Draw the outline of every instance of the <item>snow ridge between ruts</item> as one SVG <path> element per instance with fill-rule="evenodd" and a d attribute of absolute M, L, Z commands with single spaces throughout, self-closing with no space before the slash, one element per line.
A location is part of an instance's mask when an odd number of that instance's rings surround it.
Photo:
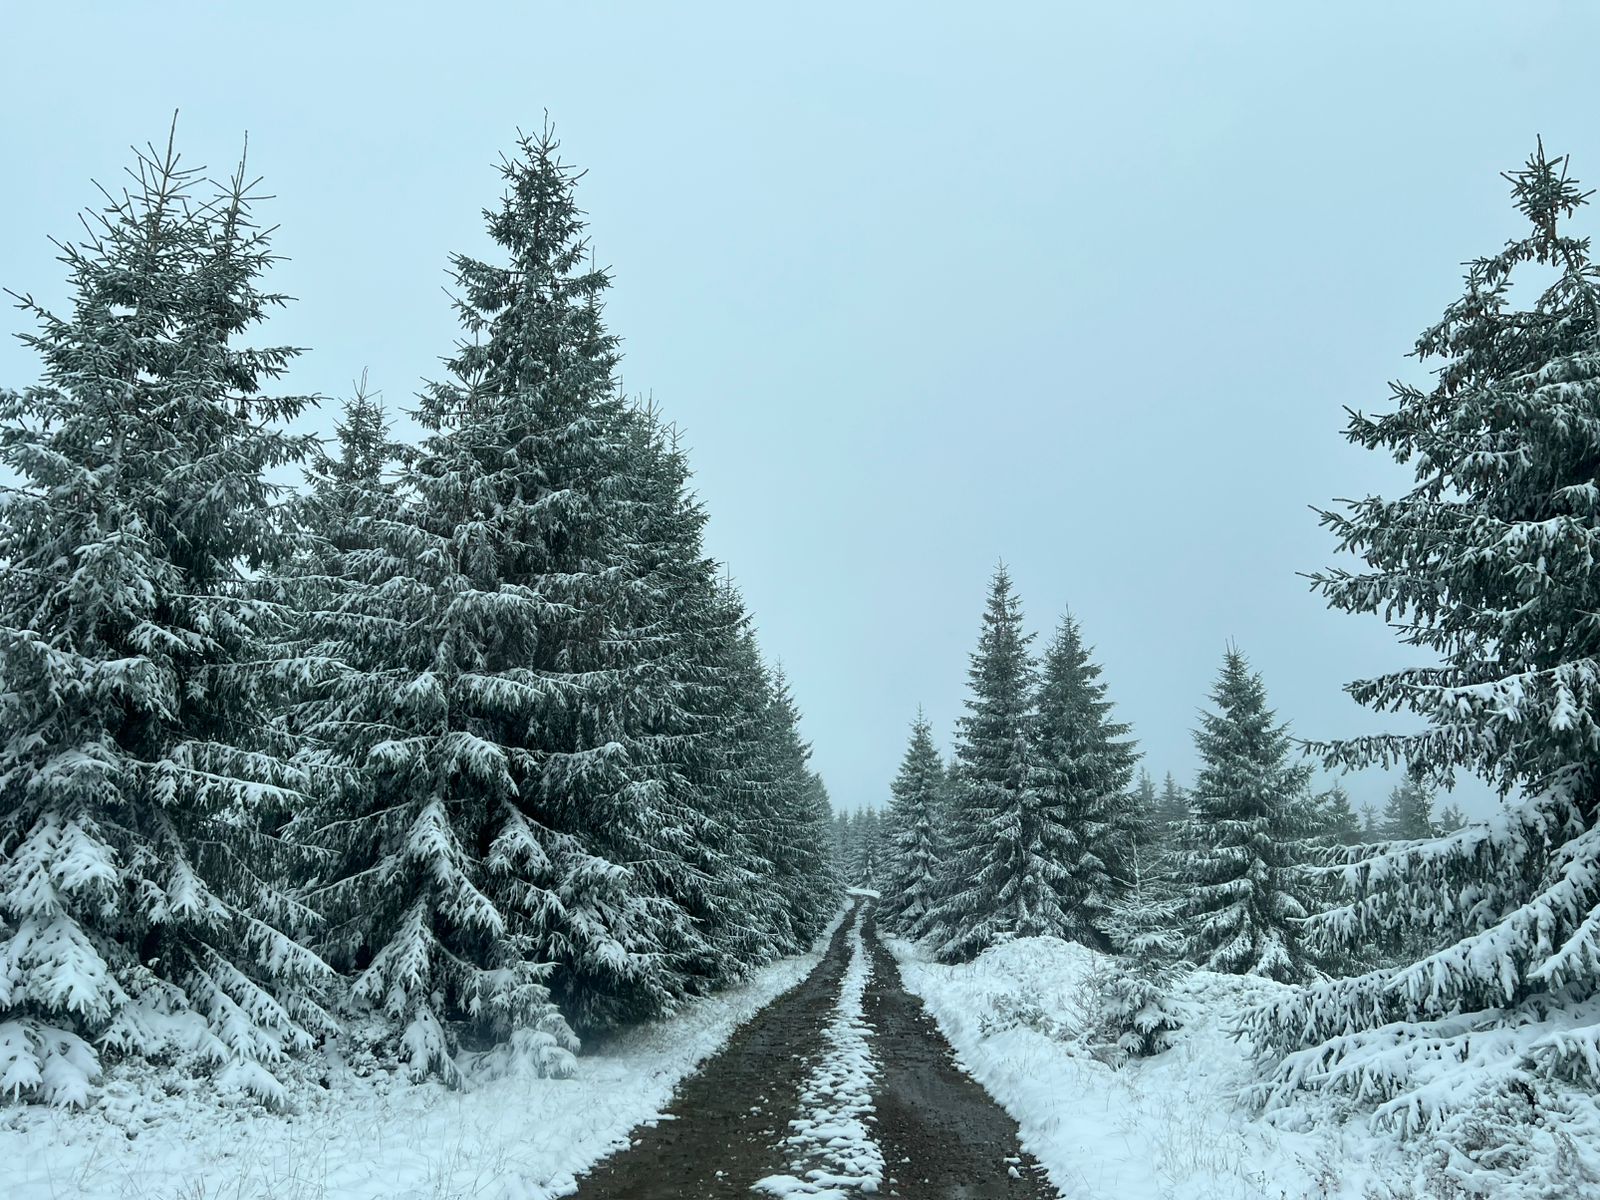
<path fill-rule="evenodd" d="M 871 1090 L 880 1070 L 869 1040 L 871 1029 L 864 1018 L 863 999 L 872 971 L 861 933 L 861 906 L 857 905 L 848 935 L 851 951 L 832 1021 L 823 1033 L 823 1052 L 811 1069 L 801 1093 L 800 1116 L 790 1122 L 791 1135 L 784 1140 L 793 1153 L 790 1165 L 795 1174 L 770 1176 L 757 1182 L 753 1189 L 777 1196 L 819 1197 L 823 1200 L 847 1200 L 852 1194 L 875 1193 L 882 1182 L 884 1165 L 883 1154 L 868 1124 L 874 1109 Z"/>

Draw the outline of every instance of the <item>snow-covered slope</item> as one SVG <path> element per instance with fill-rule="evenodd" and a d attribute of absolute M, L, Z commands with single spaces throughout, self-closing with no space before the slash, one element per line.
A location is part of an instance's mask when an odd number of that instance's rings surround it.
<path fill-rule="evenodd" d="M 383 1071 L 361 1079 L 347 1072 L 304 1082 L 292 1098 L 299 1112 L 281 1116 L 259 1108 L 224 1107 L 172 1074 L 113 1075 L 100 1102 L 84 1113 L 25 1106 L 0 1108 L 0 1195 L 9 1200 L 187 1200 L 192 1197 L 260 1200 L 545 1200 L 571 1191 L 575 1175 L 624 1141 L 627 1130 L 661 1112 L 678 1081 L 725 1044 L 735 1028 L 807 975 L 821 957 L 817 951 L 764 967 L 745 985 L 692 1004 L 675 1018 L 630 1032 L 581 1057 L 574 1079 L 502 1078 L 457 1093 L 434 1083 L 417 1085 Z"/>

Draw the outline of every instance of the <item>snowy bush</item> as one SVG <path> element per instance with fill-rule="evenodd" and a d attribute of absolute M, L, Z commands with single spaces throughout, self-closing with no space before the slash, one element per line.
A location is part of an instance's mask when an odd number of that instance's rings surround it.
<path fill-rule="evenodd" d="M 1170 1048 L 1183 1023 L 1171 1000 L 1172 988 L 1182 974 L 1175 968 L 1159 968 L 1133 963 L 1119 963 L 1102 973 L 1090 977 L 1095 991 L 1095 1032 L 1098 1040 L 1114 1048 L 1116 1061 L 1152 1056 Z"/>
<path fill-rule="evenodd" d="M 1069 986 L 1020 972 L 1016 986 L 992 992 L 977 1018 L 978 1030 L 987 1039 L 1021 1027 L 1117 1067 L 1131 1058 L 1147 1057 L 1170 1048 L 1181 1021 L 1171 995 L 1184 976 L 1181 969 L 1133 959 L 1120 959 L 1091 952 L 1091 959 L 1069 977 Z M 1016 942 L 1027 956 L 991 960 L 1014 972 L 1055 938 Z M 996 946 L 986 956 L 986 961 L 1001 948 Z M 1050 962 L 1049 956 L 1041 957 L 1042 965 Z"/>
<path fill-rule="evenodd" d="M 1083 1020 L 1064 1019 L 1056 1012 L 1045 1008 L 1036 994 L 1020 994 L 1002 993 L 993 997 L 991 1003 L 978 1017 L 979 1030 L 986 1038 L 1016 1028 L 1027 1028 L 1056 1041 L 1071 1041 L 1079 1036 L 1084 1026 Z"/>

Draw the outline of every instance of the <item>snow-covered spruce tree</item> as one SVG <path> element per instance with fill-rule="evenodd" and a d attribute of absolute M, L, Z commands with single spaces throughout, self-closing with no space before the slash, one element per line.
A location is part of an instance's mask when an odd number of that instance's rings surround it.
<path fill-rule="evenodd" d="M 875 866 L 873 837 L 870 810 L 859 808 L 852 814 L 851 823 L 852 844 L 847 881 L 850 887 L 863 888 L 871 887 L 871 880 Z"/>
<path fill-rule="evenodd" d="M 862 830 L 859 886 L 876 891 L 883 886 L 890 845 L 884 813 L 875 807 L 861 811 Z"/>
<path fill-rule="evenodd" d="M 970 659 L 968 713 L 958 720 L 957 755 L 959 781 L 954 802 L 951 851 L 942 870 L 941 897 L 927 925 L 942 960 L 963 962 L 1008 936 L 1063 935 L 1073 924 L 1059 897 L 1067 882 L 1063 866 L 1067 839 L 1036 780 L 1033 735 L 1037 668 L 1028 648 L 1033 636 L 1023 632 L 1021 607 L 1004 566 L 993 577 L 978 646 Z"/>
<path fill-rule="evenodd" d="M 841 880 L 846 887 L 860 887 L 860 878 L 863 868 L 863 843 L 862 812 L 858 809 L 846 814 L 843 827 L 844 849 L 844 856 L 841 862 L 842 875 Z"/>
<path fill-rule="evenodd" d="M 715 876 L 719 899 L 716 912 L 704 918 L 706 939 L 722 951 L 726 980 L 776 956 L 808 949 L 836 909 L 844 872 L 832 841 L 837 829 L 824 781 L 809 767 L 810 749 L 798 732 L 799 713 L 781 673 L 771 672 L 763 661 L 741 598 L 733 587 L 718 582 L 704 628 L 715 632 L 709 642 L 712 754 L 702 757 L 715 782 L 706 789 L 721 855 Z"/>
<path fill-rule="evenodd" d="M 379 395 L 369 390 L 364 372 L 336 423 L 337 458 L 318 454 L 306 470 L 307 489 L 300 499 L 299 517 L 309 535 L 301 544 L 307 558 L 297 576 L 311 575 L 341 552 L 367 545 L 364 522 L 392 509 L 394 491 L 389 477 L 402 450 L 389 439 L 390 422 Z"/>
<path fill-rule="evenodd" d="M 1141 768 L 1133 791 L 1133 808 L 1141 826 L 1143 840 L 1156 841 L 1164 827 L 1160 811 L 1160 797 L 1153 778 L 1147 769 Z"/>
<path fill-rule="evenodd" d="M 1187 895 L 1183 921 L 1186 955 L 1208 970 L 1294 981 L 1307 973 L 1298 928 L 1307 915 L 1295 842 L 1304 832 L 1300 813 L 1311 768 L 1291 761 L 1291 742 L 1286 725 L 1275 724 L 1262 681 L 1236 648 L 1229 648 L 1211 696 L 1216 712 L 1204 712 L 1195 740 L 1202 764 L 1189 800 L 1194 814 L 1186 833 L 1191 846 L 1180 869 Z"/>
<path fill-rule="evenodd" d="M 1337 845 L 1349 846 L 1359 844 L 1363 837 L 1361 820 L 1353 808 L 1347 791 L 1337 783 L 1313 797 L 1311 820 L 1313 835 Z"/>
<path fill-rule="evenodd" d="M 1600 757 L 1600 631 L 1592 616 L 1600 607 L 1600 482 L 1600 277 L 1586 240 L 1566 228 L 1586 196 L 1542 145 L 1508 181 L 1528 230 L 1497 253 L 1469 263 L 1465 292 L 1417 342 L 1415 356 L 1437 367 L 1432 387 L 1394 384 L 1392 412 L 1351 416 L 1348 439 L 1415 465 L 1415 486 L 1397 498 L 1368 497 L 1322 518 L 1366 569 L 1329 571 L 1316 581 L 1332 607 L 1398 621 L 1405 642 L 1437 653 L 1440 662 L 1353 683 L 1351 695 L 1378 710 L 1408 708 L 1428 721 L 1421 733 L 1372 735 L 1323 747 L 1330 761 L 1354 767 L 1403 761 L 1421 779 L 1448 787 L 1456 770 L 1472 771 L 1521 796 L 1490 820 L 1437 839 L 1381 848 L 1346 868 L 1347 903 L 1312 922 L 1312 937 L 1337 945 L 1418 934 L 1433 948 L 1412 962 L 1308 988 L 1253 1014 L 1256 1037 L 1287 1054 L 1262 1094 L 1280 1100 L 1300 1088 L 1327 1088 L 1379 1105 L 1379 1115 L 1412 1130 L 1444 1119 L 1453 1108 L 1491 1092 L 1531 1094 L 1545 1071 L 1600 1084 Z M 1548 282 L 1536 296 L 1511 290 L 1514 279 L 1530 271 Z"/>
<path fill-rule="evenodd" d="M 1170 998 L 1188 968 L 1181 956 L 1182 939 L 1177 929 L 1183 903 L 1169 876 L 1152 875 L 1139 894 L 1123 896 L 1104 917 L 1106 937 L 1119 956 L 1110 968 L 1092 979 L 1100 1024 L 1120 1057 L 1148 1057 L 1170 1048 L 1182 1022 Z"/>
<path fill-rule="evenodd" d="M 1129 792 L 1138 755 L 1133 742 L 1125 738 L 1130 726 L 1111 720 L 1112 703 L 1106 699 L 1107 687 L 1073 616 L 1065 613 L 1042 660 L 1033 733 L 1034 785 L 1041 791 L 1043 824 L 1049 831 L 1049 855 L 1063 873 L 1056 889 L 1061 907 L 1068 916 L 1059 933 L 1094 949 L 1110 949 L 1105 922 L 1119 899 L 1133 885 L 1140 868 L 1138 857 L 1145 839 L 1141 814 Z"/>
<path fill-rule="evenodd" d="M 425 488 L 400 512 L 363 521 L 367 544 L 340 553 L 340 587 L 304 618 L 312 641 L 301 661 L 325 666 L 313 695 L 294 715 L 310 745 L 305 760 L 327 792 L 312 839 L 338 857 L 316 900 L 328 917 L 328 957 L 354 975 L 353 997 L 377 1019 L 376 1042 L 403 1060 L 413 1078 L 432 1072 L 454 1082 L 462 1045 L 502 1041 L 545 1072 L 564 1073 L 576 1044 L 550 998 L 532 932 L 535 912 L 561 905 L 549 883 L 550 853 L 519 807 L 519 773 L 528 769 L 529 752 L 497 735 L 504 726 L 535 711 L 527 681 L 494 666 L 493 658 L 514 659 L 535 627 L 536 595 L 499 586 L 492 573 L 497 541 L 494 525 L 435 508 L 449 493 Z"/>
<path fill-rule="evenodd" d="M 15 478 L 0 511 L 0 914 L 0 1089 L 11 1096 L 83 1104 L 103 1052 L 219 1068 L 219 1080 L 273 1103 L 284 1097 L 274 1069 L 332 1026 L 320 1003 L 332 972 L 302 941 L 314 918 L 286 890 L 304 867 L 274 833 L 295 803 L 296 778 L 271 745 L 256 665 L 278 611 L 252 594 L 251 574 L 282 559 L 290 548 L 267 472 L 303 458 L 312 444 L 282 429 L 309 401 L 263 394 L 290 364 L 294 350 L 242 346 L 241 339 L 283 300 L 261 287 L 271 257 L 266 233 L 252 223 L 252 189 L 243 169 L 207 196 L 198 173 L 181 166 L 171 143 L 139 155 L 126 186 L 89 220 L 86 241 L 63 246 L 72 310 L 61 317 L 24 298 L 40 330 L 23 338 L 44 360 L 43 382 L 0 403 L 0 460 Z"/>
<path fill-rule="evenodd" d="M 1155 806 L 1155 817 L 1152 823 L 1156 832 L 1158 843 L 1167 851 L 1173 851 L 1181 848 L 1190 817 L 1189 798 L 1187 792 L 1178 785 L 1173 775 L 1169 771 L 1164 777 L 1161 792 Z"/>
<path fill-rule="evenodd" d="M 1398 841 L 1430 838 L 1437 832 L 1432 810 L 1434 797 L 1430 789 L 1415 779 L 1409 778 L 1392 789 L 1381 815 L 1381 830 L 1386 839 Z"/>
<path fill-rule="evenodd" d="M 680 951 L 673 969 L 685 990 L 702 992 L 739 977 L 782 951 L 771 931 L 780 923 L 764 873 L 770 866 L 743 831 L 747 815 L 729 764 L 747 721 L 738 689 L 743 677 L 733 665 L 750 624 L 742 606 L 721 590 L 717 564 L 703 553 L 704 509 L 690 493 L 688 464 L 675 430 L 662 424 L 652 408 L 633 411 L 630 486 L 637 497 L 636 564 L 628 583 L 628 626 L 635 631 L 634 670 L 627 698 L 638 707 L 631 724 L 645 733 L 651 752 L 640 800 L 647 800 L 659 829 L 651 857 L 634 868 L 648 888 L 683 908 L 698 935 Z"/>
<path fill-rule="evenodd" d="M 280 650 L 281 669 L 296 696 L 287 713 L 317 802 L 295 823 L 295 833 L 329 857 L 315 901 L 327 919 L 323 942 L 328 959 L 351 976 L 355 1036 L 403 1062 L 413 1079 L 432 1074 L 459 1082 L 458 1051 L 500 1042 L 500 1062 L 557 1074 L 568 1072 L 576 1042 L 550 998 L 521 913 L 491 899 L 492 882 L 539 860 L 515 801 L 506 748 L 477 736 L 510 706 L 484 704 L 486 645 L 506 649 L 531 623 L 528 609 L 494 592 L 482 568 L 498 549 L 491 525 L 470 523 L 411 477 L 393 485 L 387 477 L 398 450 L 388 442 L 383 408 L 361 387 L 339 423 L 339 457 L 314 464 L 301 510 L 310 532 L 309 548 L 277 584 L 299 612 L 294 639 Z"/>
<path fill-rule="evenodd" d="M 849 858 L 850 835 L 848 814 L 837 810 L 833 815 L 831 823 L 832 851 L 836 871 L 840 879 L 844 879 Z"/>
<path fill-rule="evenodd" d="M 831 805 L 821 779 L 809 768 L 810 746 L 799 733 L 800 714 L 783 671 L 767 671 L 751 637 L 747 640 L 748 694 L 755 720 L 744 744 L 750 752 L 737 767 L 746 786 L 748 825 L 756 851 L 767 865 L 767 885 L 778 902 L 775 931 L 779 952 L 794 953 L 809 947 L 836 910 L 839 881 L 833 877 L 826 842 Z"/>
<path fill-rule="evenodd" d="M 918 937 L 935 901 L 941 853 L 938 804 L 944 773 L 944 764 L 933 741 L 931 725 L 919 709 L 899 771 L 891 785 L 888 824 L 889 849 L 879 919 L 884 927 Z"/>
<path fill-rule="evenodd" d="M 800 734 L 798 709 L 781 671 L 774 672 L 764 662 L 742 600 L 735 588 L 724 582 L 717 586 L 715 624 L 719 631 L 713 669 L 721 702 L 714 724 L 717 754 L 715 807 L 738 835 L 728 853 L 749 883 L 725 918 L 731 923 L 746 922 L 753 942 L 746 966 L 809 948 L 836 910 L 844 871 L 833 849 L 836 824 L 825 785 L 809 766 L 810 748 Z"/>
<path fill-rule="evenodd" d="M 1119 1057 L 1147 1057 L 1169 1048 L 1181 1021 L 1169 997 L 1189 967 L 1183 960 L 1180 921 L 1185 899 L 1177 869 L 1179 855 L 1161 840 L 1135 844 L 1132 880 L 1100 918 L 1107 946 L 1118 958 L 1091 979 L 1101 1033 Z"/>
<path fill-rule="evenodd" d="M 677 464 L 614 388 L 615 343 L 599 319 L 606 274 L 589 268 L 573 184 L 548 130 L 501 166 L 506 188 L 489 233 L 510 261 L 501 267 L 457 256 L 458 308 L 472 339 L 449 361 L 450 379 L 427 389 L 417 416 L 429 435 L 407 461 L 394 512 L 365 520 L 355 548 L 342 556 L 346 590 L 318 619 L 327 676 L 300 722 L 326 757 L 326 778 L 342 781 L 318 838 L 342 859 L 323 896 L 334 912 L 339 961 L 358 973 L 355 996 L 388 1017 L 412 1071 L 452 1074 L 458 1049 L 497 1040 L 543 1071 L 564 1071 L 573 1040 L 548 999 L 553 992 L 573 1023 L 594 1027 L 659 1012 L 716 968 L 684 902 L 705 892 L 704 874 L 678 854 L 700 829 L 684 812 L 684 796 L 701 784 L 680 752 L 697 718 L 680 710 L 679 672 L 663 663 L 693 620 L 681 613 L 698 525 L 679 501 Z"/>
<path fill-rule="evenodd" d="M 483 524 L 496 541 L 481 568 L 483 590 L 526 597 L 528 626 L 511 647 L 486 647 L 486 668 L 523 690 L 529 708 L 508 712 L 499 729 L 477 731 L 529 756 L 515 776 L 519 807 L 550 867 L 536 878 L 557 902 L 536 904 L 530 913 L 536 960 L 558 964 L 550 986 L 574 1025 L 589 1029 L 652 1016 L 671 1006 L 714 954 L 696 929 L 675 882 L 698 873 L 680 836 L 683 796 L 663 748 L 695 722 L 680 704 L 681 643 L 664 633 L 678 568 L 662 554 L 660 510 L 674 489 L 640 482 L 635 415 L 618 391 L 616 341 L 601 321 L 601 300 L 610 283 L 608 272 L 593 267 L 575 192 L 578 173 L 563 164 L 548 126 L 502 163 L 503 195 L 486 219 L 503 262 L 454 257 L 458 312 L 469 339 L 448 362 L 450 378 L 428 388 L 419 417 L 440 436 L 425 446 L 411 474 L 427 507 L 442 507 L 458 529 Z M 519 876 L 508 885 L 507 904 L 531 881 Z"/>

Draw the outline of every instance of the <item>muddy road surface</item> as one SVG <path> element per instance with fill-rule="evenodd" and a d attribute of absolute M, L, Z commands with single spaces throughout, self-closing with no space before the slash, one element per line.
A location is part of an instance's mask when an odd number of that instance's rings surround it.
<path fill-rule="evenodd" d="M 872 972 L 860 1005 L 871 1032 L 873 1114 L 867 1119 L 885 1165 L 874 1192 L 866 1184 L 813 1192 L 828 1197 L 871 1195 L 918 1200 L 1060 1200 L 1037 1163 L 1019 1147 L 1016 1123 L 955 1065 L 952 1050 L 918 1000 L 903 988 L 897 966 L 876 935 L 870 901 L 862 901 L 835 934 L 822 961 L 809 977 L 736 1031 L 728 1046 L 683 1082 L 663 1120 L 634 1129 L 630 1146 L 601 1161 L 579 1181 L 576 1200 L 706 1200 L 767 1195 L 755 1185 L 774 1176 L 807 1176 L 808 1165 L 786 1141 L 808 1076 L 824 1051 L 824 1031 L 835 1018 L 844 975 L 854 952 L 867 956 Z M 852 922 L 860 922 L 860 939 L 851 936 Z"/>

